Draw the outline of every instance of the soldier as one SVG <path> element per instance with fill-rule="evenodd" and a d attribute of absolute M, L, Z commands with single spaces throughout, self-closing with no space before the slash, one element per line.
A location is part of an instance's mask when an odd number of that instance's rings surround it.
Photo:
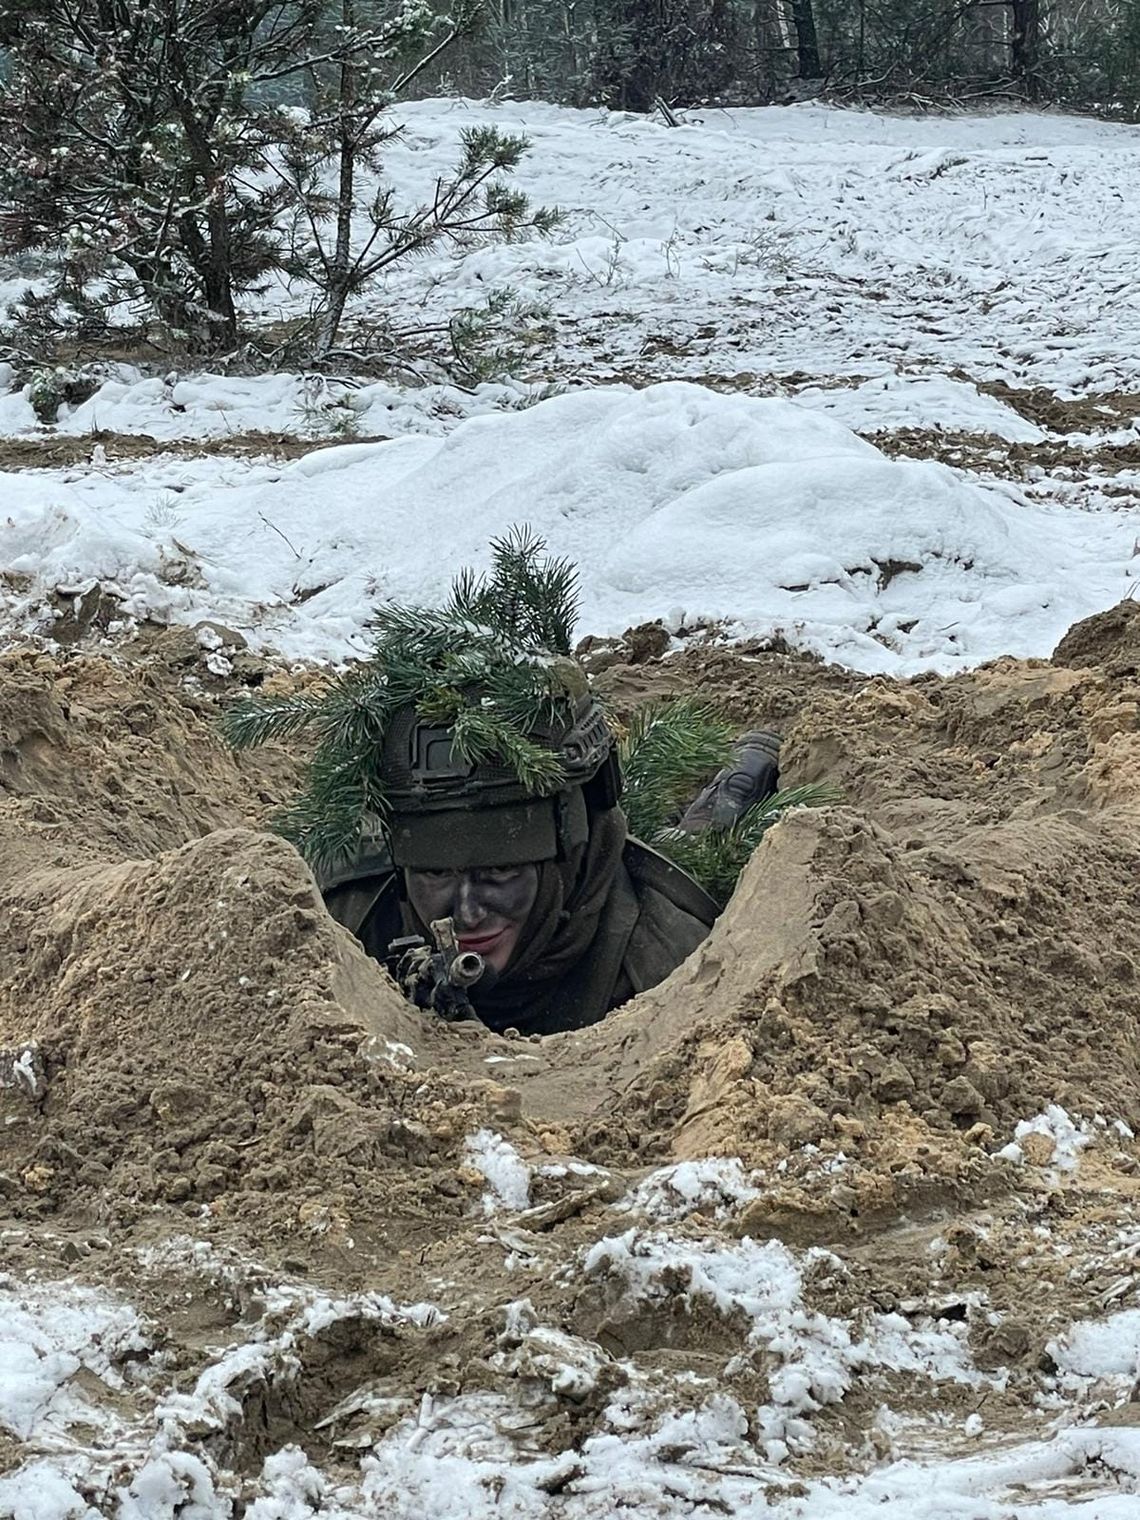
<path fill-rule="evenodd" d="M 223 731 L 237 749 L 316 729 L 306 783 L 275 826 L 298 846 L 316 873 L 330 911 L 376 959 L 388 964 L 412 1000 L 447 1017 L 475 1015 L 494 1030 L 542 1034 L 590 1025 L 628 998 L 662 981 L 706 937 L 718 909 L 700 885 L 657 851 L 628 836 L 614 734 L 570 645 L 578 605 L 577 572 L 570 562 L 546 556 L 544 542 L 526 529 L 514 529 L 492 543 L 490 575 L 461 571 L 443 608 L 387 603 L 374 612 L 375 652 L 315 692 L 239 702 L 223 718 Z M 753 733 L 675 827 L 690 832 L 729 826 L 776 789 L 778 738 Z M 723 733 L 710 752 L 723 753 Z"/>
<path fill-rule="evenodd" d="M 543 1034 L 590 1025 L 634 995 L 662 981 L 708 935 L 717 906 L 694 880 L 658 852 L 629 836 L 619 800 L 621 782 L 611 729 L 583 679 L 571 719 L 534 736 L 561 756 L 566 783 L 552 795 L 535 797 L 506 768 L 457 761 L 447 729 L 424 724 L 410 708 L 389 726 L 380 762 L 389 811 L 384 841 L 372 838 L 351 865 L 322 877 L 322 888 L 331 914 L 353 932 L 370 954 L 399 972 L 400 941 L 411 935 L 428 944 L 434 925 L 450 920 L 456 940 L 451 952 L 481 958 L 482 968 L 457 1004 L 497 1031 Z M 736 761 L 709 784 L 678 825 L 687 830 L 726 825 L 776 789 L 778 739 L 772 734 L 749 734 L 741 742 Z M 427 959 L 422 954 L 407 990 L 420 1001 Z"/>

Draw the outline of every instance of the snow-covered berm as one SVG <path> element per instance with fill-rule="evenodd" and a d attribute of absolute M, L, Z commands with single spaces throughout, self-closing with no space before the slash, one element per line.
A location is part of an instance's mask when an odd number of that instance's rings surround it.
<path fill-rule="evenodd" d="M 784 399 L 724 395 L 681 382 L 635 390 L 609 387 L 555 397 L 525 411 L 471 418 L 443 438 L 422 436 L 319 450 L 288 466 L 156 461 L 141 469 L 5 476 L 0 562 L 31 584 L 6 596 L 32 622 L 46 592 L 81 591 L 97 578 L 122 595 L 124 615 L 194 623 L 209 616 L 295 658 L 338 658 L 365 646 L 369 611 L 383 598 L 435 601 L 460 565 L 485 560 L 488 537 L 525 522 L 580 565 L 584 593 L 580 632 L 609 633 L 657 617 L 676 627 L 719 621 L 736 634 L 783 633 L 791 643 L 870 672 L 946 671 L 1001 654 L 1045 655 L 1072 621 L 1119 601 L 1139 570 L 1132 513 L 1077 513 L 1031 502 L 1012 488 L 979 487 L 937 463 L 891 460 L 834 420 Z"/>

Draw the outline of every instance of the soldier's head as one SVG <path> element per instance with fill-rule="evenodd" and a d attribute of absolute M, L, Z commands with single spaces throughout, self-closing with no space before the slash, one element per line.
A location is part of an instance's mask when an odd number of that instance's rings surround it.
<path fill-rule="evenodd" d="M 521 783 L 515 770 L 505 763 L 469 763 L 456 754 L 451 729 L 426 722 L 411 708 L 395 717 L 384 740 L 383 769 L 388 811 L 386 831 L 393 862 L 401 870 L 407 900 L 422 925 L 451 917 L 462 949 L 476 951 L 499 973 L 515 958 L 532 915 L 544 900 L 543 882 L 557 872 L 562 882 L 561 900 L 567 899 L 597 816 L 616 806 L 620 785 L 612 731 L 581 670 L 567 660 L 570 690 L 560 712 L 532 729 L 529 737 L 560 757 L 562 775 L 556 789 L 536 795 Z"/>
<path fill-rule="evenodd" d="M 325 690 L 280 700 L 240 702 L 225 715 L 225 732 L 236 748 L 250 747 L 276 734 L 318 731 L 305 785 L 277 824 L 325 878 L 368 851 L 381 834 L 404 889 L 404 919 L 408 932 L 426 936 L 434 919 L 452 919 L 463 948 L 481 951 L 492 969 L 535 980 L 559 975 L 584 951 L 608 889 L 620 868 L 625 832 L 613 735 L 582 667 L 569 653 L 578 604 L 577 573 L 571 562 L 547 556 L 544 541 L 523 527 L 492 540 L 490 572 L 460 571 L 444 606 L 436 608 L 387 603 L 374 610 L 375 644 L 372 656 L 339 675 Z"/>

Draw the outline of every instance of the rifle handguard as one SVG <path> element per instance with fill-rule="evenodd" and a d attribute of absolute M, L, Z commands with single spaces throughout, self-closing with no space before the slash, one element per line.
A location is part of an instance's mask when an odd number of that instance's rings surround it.
<path fill-rule="evenodd" d="M 485 959 L 476 952 L 464 952 L 459 949 L 453 921 L 449 918 L 433 921 L 430 927 L 435 945 L 434 951 L 420 936 L 410 936 L 395 940 L 389 945 L 389 962 L 395 979 L 409 1000 L 419 1007 L 432 1010 L 448 1021 L 477 1017 L 466 990 L 480 980 L 486 969 Z"/>

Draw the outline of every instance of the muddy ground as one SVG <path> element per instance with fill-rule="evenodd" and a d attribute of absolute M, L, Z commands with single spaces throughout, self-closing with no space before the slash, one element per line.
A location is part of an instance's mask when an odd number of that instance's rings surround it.
<path fill-rule="evenodd" d="M 119 433 L 98 429 L 82 434 L 67 434 L 51 429 L 39 434 L 0 438 L 0 470 L 54 469 L 88 464 L 97 459 L 108 464 L 146 459 L 161 455 L 188 458 L 216 455 L 233 458 L 254 458 L 295 459 L 323 448 L 339 446 L 344 440 L 305 440 L 290 434 L 252 430 L 214 438 L 191 437 L 158 439 L 146 433 Z M 384 436 L 353 436 L 351 442 L 372 443 L 387 441 Z"/>
<path fill-rule="evenodd" d="M 195 642 L 172 630 L 130 646 L 0 654 L 0 1230 L 7 1270 L 119 1289 L 158 1327 L 163 1373 L 186 1390 L 250 1331 L 272 1282 L 440 1305 L 447 1322 L 392 1325 L 357 1312 L 293 1338 L 291 1355 L 238 1381 L 234 1409 L 184 1433 L 239 1499 L 264 1457 L 291 1440 L 331 1470 L 354 1472 L 358 1451 L 419 1398 L 543 1384 L 525 1450 L 573 1451 L 600 1423 L 605 1391 L 635 1374 L 677 1396 L 682 1373 L 754 1403 L 765 1398 L 765 1365 L 740 1355 L 741 1325 L 678 1283 L 659 1300 L 628 1302 L 608 1257 L 577 1270 L 590 1246 L 640 1217 L 614 1204 L 654 1168 L 709 1157 L 739 1157 L 758 1187 L 678 1213 L 681 1237 L 828 1247 L 842 1268 L 809 1274 L 808 1303 L 856 1322 L 871 1306 L 925 1323 L 961 1325 L 976 1366 L 1003 1374 L 983 1387 L 869 1375 L 816 1418 L 816 1439 L 790 1455 L 786 1478 L 875 1464 L 869 1421 L 884 1399 L 918 1422 L 950 1404 L 1013 1436 L 1035 1430 L 1053 1372 L 1049 1343 L 1074 1320 L 1132 1305 L 1140 1106 L 1140 607 L 1128 602 L 1073 629 L 1049 661 L 1002 660 L 956 678 L 872 679 L 762 646 L 696 645 L 674 656 L 612 662 L 597 678 L 619 714 L 659 694 L 699 691 L 739 723 L 784 731 L 786 782 L 835 782 L 843 802 L 794 814 L 767 836 L 710 939 L 666 982 L 592 1029 L 543 1041 L 502 1040 L 479 1027 L 441 1027 L 416 1014 L 325 912 L 305 866 L 263 823 L 297 776 L 297 756 L 272 749 L 234 758 L 216 741 L 216 715 L 234 690 L 196 667 Z M 503 1345 L 504 1313 L 525 1295 L 542 1324 L 596 1346 L 607 1371 L 581 1399 Z M 491 1212 L 469 1137 L 496 1134 L 533 1170 L 526 1199 Z M 1018 1125 L 1053 1105 L 1086 1125 L 1078 1165 L 1045 1133 L 1002 1155 Z M 331 1418 L 342 1401 L 379 1380 L 389 1404 Z M 6 1438 L 0 1472 L 36 1454 Z"/>

